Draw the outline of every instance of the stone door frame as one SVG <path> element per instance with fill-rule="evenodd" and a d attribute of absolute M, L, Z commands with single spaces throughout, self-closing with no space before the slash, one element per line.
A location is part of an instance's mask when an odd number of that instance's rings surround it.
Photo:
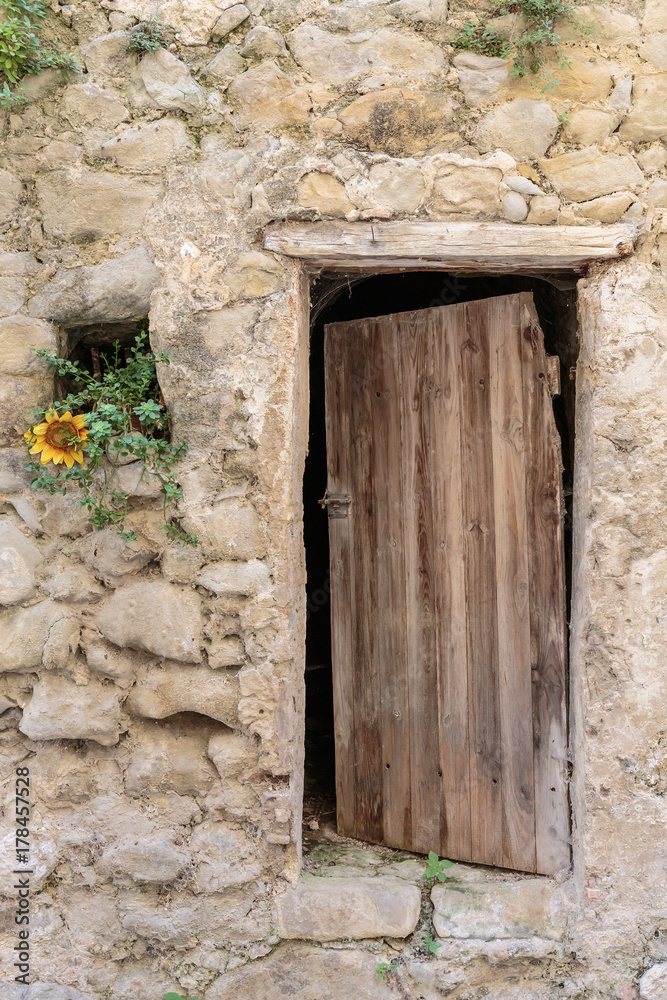
<path fill-rule="evenodd" d="M 592 435 L 591 378 L 588 362 L 595 334 L 595 290 L 609 270 L 633 255 L 640 228 L 630 225 L 571 227 L 518 226 L 500 223 L 430 222 L 274 222 L 263 231 L 262 249 L 279 254 L 291 275 L 284 309 L 278 317 L 293 356 L 291 443 L 291 505 L 298 523 L 293 525 L 292 582 L 305 591 L 305 552 L 303 541 L 302 481 L 308 441 L 309 398 L 310 280 L 323 271 L 351 272 L 369 277 L 379 273 L 432 270 L 481 273 L 487 275 L 561 273 L 581 277 L 577 289 L 580 347 L 576 378 L 572 567 L 569 656 L 569 755 L 572 765 L 570 792 L 573 836 L 573 865 L 575 877 L 584 867 L 583 851 L 576 850 L 582 833 L 584 783 L 583 692 L 582 658 L 590 580 L 588 564 L 589 539 L 586 524 L 594 456 Z M 294 700 L 300 715 L 301 744 L 296 753 L 300 766 L 293 785 L 295 830 L 299 830 L 297 849 L 300 862 L 305 702 L 303 689 Z M 305 598 L 295 600 L 294 634 L 295 676 L 303 679 L 305 663 Z"/>

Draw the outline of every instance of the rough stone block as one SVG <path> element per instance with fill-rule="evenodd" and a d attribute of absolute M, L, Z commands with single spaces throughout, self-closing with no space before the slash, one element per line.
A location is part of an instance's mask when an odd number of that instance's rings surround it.
<path fill-rule="evenodd" d="M 217 720 L 231 727 L 238 725 L 239 684 L 236 674 L 211 670 L 207 667 L 183 667 L 169 664 L 162 667 L 150 667 L 142 672 L 126 703 L 127 709 L 137 715 L 149 718 L 162 719 L 181 712 L 195 712 Z"/>
<path fill-rule="evenodd" d="M 633 157 L 629 155 L 603 154 L 594 146 L 581 150 L 538 161 L 540 168 L 558 191 L 571 201 L 583 202 L 624 189 L 635 190 L 643 181 L 642 173 Z"/>
<path fill-rule="evenodd" d="M 663 170 L 667 164 L 667 150 L 661 145 L 651 147 L 643 152 L 638 154 L 636 158 L 641 168 L 645 174 L 651 174 Z"/>
<path fill-rule="evenodd" d="M 181 162 L 190 156 L 194 147 L 183 122 L 168 117 L 155 122 L 132 127 L 119 133 L 101 146 L 98 154 L 105 158 L 113 158 L 120 167 L 146 173 L 155 172 L 171 164 Z"/>
<path fill-rule="evenodd" d="M 448 0 L 395 0 L 388 5 L 389 12 L 406 23 L 412 25 L 420 25 L 427 24 L 439 26 L 446 23 L 448 11 Z"/>
<path fill-rule="evenodd" d="M 250 15 L 250 10 L 244 4 L 234 4 L 224 11 L 217 21 L 212 30 L 212 38 L 217 39 L 224 38 L 246 20 Z"/>
<path fill-rule="evenodd" d="M 99 749 L 89 745 L 87 754 L 61 745 L 41 747 L 38 752 L 34 765 L 39 774 L 39 784 L 38 797 L 52 809 L 64 810 L 82 804 L 99 795 L 118 794 L 122 791 L 122 772 L 116 761 L 104 757 Z"/>
<path fill-rule="evenodd" d="M 68 86 L 62 96 L 62 109 L 64 117 L 75 127 L 93 127 L 103 129 L 112 129 L 128 118 L 128 112 L 126 107 L 115 93 L 103 89 L 92 83 L 85 83 Z"/>
<path fill-rule="evenodd" d="M 23 306 L 28 296 L 28 286 L 24 279 L 16 277 L 0 277 L 0 317 L 10 316 L 18 312 Z"/>
<path fill-rule="evenodd" d="M 42 584 L 42 590 L 55 600 L 83 604 L 97 599 L 105 593 L 104 588 L 97 583 L 93 576 L 85 571 L 81 566 L 75 570 L 68 570 L 58 573 Z"/>
<path fill-rule="evenodd" d="M 250 779 L 257 774 L 260 751 L 257 741 L 243 734 L 228 731 L 219 733 L 211 737 L 208 747 L 208 756 L 214 763 L 221 780 L 222 788 L 221 798 L 225 814 L 236 819 L 249 819 L 255 812 L 260 802 Z"/>
<path fill-rule="evenodd" d="M 645 32 L 651 32 L 667 30 L 667 8 L 662 0 L 646 0 L 643 23 L 642 26 Z"/>
<path fill-rule="evenodd" d="M 616 129 L 621 119 L 621 115 L 617 112 L 612 110 L 591 108 L 585 108 L 573 113 L 563 127 L 563 137 L 566 141 L 581 144 L 587 146 L 602 142 Z"/>
<path fill-rule="evenodd" d="M 621 219 L 631 204 L 636 200 L 627 191 L 616 194 L 599 198 L 579 204 L 575 210 L 577 215 L 595 221 L 603 223 L 612 223 Z"/>
<path fill-rule="evenodd" d="M 460 85 L 465 100 L 469 107 L 475 108 L 484 106 L 496 100 L 501 89 L 507 82 L 509 73 L 506 59 L 494 57 L 488 57 L 470 52 L 465 52 L 457 55 L 453 61 L 459 75 Z"/>
<path fill-rule="evenodd" d="M 0 452 L 0 493 L 13 493 L 28 488 L 32 477 L 25 469 L 26 461 L 26 448 L 16 449 L 2 448 Z"/>
<path fill-rule="evenodd" d="M 449 96 L 438 93 L 423 92 L 402 88 L 387 88 L 377 92 L 371 92 L 355 100 L 338 115 L 347 139 L 371 150 L 383 151 L 395 156 L 408 156 L 428 149 L 444 138 L 451 129 L 451 121 L 454 116 L 455 104 Z"/>
<path fill-rule="evenodd" d="M 3 226 L 10 222 L 13 217 L 18 210 L 23 192 L 23 186 L 20 180 L 12 173 L 6 170 L 0 170 L 0 226 Z"/>
<path fill-rule="evenodd" d="M 0 318 L 0 374 L 15 376 L 48 376 L 48 363 L 36 357 L 35 350 L 44 348 L 56 353 L 58 346 L 54 330 L 49 323 L 22 315 Z"/>
<path fill-rule="evenodd" d="M 133 74 L 134 90 L 133 98 L 138 107 L 147 105 L 169 111 L 179 110 L 191 114 L 202 111 L 205 105 L 205 98 L 203 90 L 192 78 L 186 64 L 163 47 L 154 52 L 144 55 Z"/>
<path fill-rule="evenodd" d="M 188 854 L 176 848 L 173 844 L 155 837 L 143 837 L 135 835 L 129 835 L 121 838 L 103 853 L 98 864 L 99 873 L 116 878 L 128 877 L 138 883 L 169 883 L 178 877 L 190 860 Z"/>
<path fill-rule="evenodd" d="M 37 179 L 36 188 L 39 205 L 43 215 L 43 226 L 48 235 L 60 239 L 74 241 L 119 236 L 132 236 L 141 232 L 146 214 L 161 191 L 159 182 L 145 178 L 121 176 L 85 169 L 68 171 L 55 171 Z"/>
<path fill-rule="evenodd" d="M 185 796 L 200 796 L 209 791 L 216 778 L 216 773 L 207 757 L 207 746 L 206 737 L 150 728 L 140 744 L 133 744 L 133 752 L 125 773 L 125 787 L 128 794 L 135 796 L 149 795 L 155 792 L 173 792 Z"/>
<path fill-rule="evenodd" d="M 548 103 L 534 100 L 518 99 L 496 108 L 482 119 L 473 137 L 473 143 L 483 153 L 499 148 L 507 152 L 517 160 L 533 160 L 543 155 L 554 140 L 559 126 L 558 119 Z"/>
<path fill-rule="evenodd" d="M 52 630 L 62 619 L 69 619 L 71 613 L 67 608 L 52 601 L 43 601 L 25 609 L 15 608 L 0 612 L 0 670 L 9 671 L 32 671 L 41 665 L 44 652 Z"/>
<path fill-rule="evenodd" d="M 0 446 L 16 446 L 19 442 L 24 444 L 24 434 L 30 425 L 30 413 L 34 410 L 46 409 L 53 399 L 53 377 L 17 377 L 0 375 Z M 24 464 L 28 463 L 27 453 Z"/>
<path fill-rule="evenodd" d="M 558 79 L 557 99 L 586 102 L 601 101 L 607 99 L 612 87 L 611 63 L 598 56 L 593 56 L 590 49 L 584 48 L 579 49 L 569 48 L 567 54 L 569 65 L 561 66 L 553 56 L 545 63 L 545 71 L 551 74 L 552 79 Z M 508 94 L 513 97 L 535 98 L 535 86 L 530 74 L 523 78 L 511 77 L 508 83 Z"/>
<path fill-rule="evenodd" d="M 136 62 L 136 56 L 129 50 L 130 36 L 128 32 L 123 30 L 118 30 L 98 37 L 83 47 L 83 55 L 87 71 L 92 76 L 121 78 L 129 76 Z"/>
<path fill-rule="evenodd" d="M 268 567 L 265 563 L 255 560 L 251 562 L 224 562 L 209 564 L 203 568 L 197 577 L 197 583 L 219 596 L 224 595 L 230 595 L 253 596 L 268 590 L 270 586 L 270 572 Z"/>
<path fill-rule="evenodd" d="M 664 1000 L 667 996 L 667 963 L 661 963 L 653 966 L 642 975 L 639 984 L 639 994 L 642 1000 Z"/>
<path fill-rule="evenodd" d="M 189 530 L 194 531 L 203 540 L 206 550 L 224 560 L 232 560 L 247 561 L 264 557 L 267 548 L 265 530 L 253 505 L 245 499 L 228 499 L 212 507 L 188 514 L 185 520 Z"/>
<path fill-rule="evenodd" d="M 564 920 L 553 883 L 545 879 L 528 879 L 520 881 L 490 883 L 468 882 L 450 882 L 433 887 L 431 896 L 434 907 L 434 927 L 439 937 L 489 940 L 508 938 L 517 939 L 534 937 L 559 940 L 563 935 Z"/>
<path fill-rule="evenodd" d="M 359 949 L 327 949 L 305 944 L 289 944 L 281 947 L 260 962 L 254 962 L 227 972 L 218 978 L 207 990 L 207 1000 L 275 1000 L 277 982 L 290 1000 L 364 1000 L 399 1000 L 403 994 L 390 981 L 380 982 L 374 974 L 380 960 L 390 961 L 386 952 L 379 955 Z"/>
<path fill-rule="evenodd" d="M 330 174 L 316 171 L 312 171 L 304 175 L 300 180 L 297 187 L 297 196 L 299 204 L 303 207 L 315 210 L 325 217 L 345 218 L 355 207 L 347 195 L 344 184 L 339 180 Z"/>
<path fill-rule="evenodd" d="M 274 59 L 286 57 L 288 53 L 282 35 L 277 31 L 264 25 L 258 25 L 250 30 L 240 51 L 241 56 L 248 59 L 261 60 Z"/>
<path fill-rule="evenodd" d="M 255 251 L 249 251 L 239 255 L 233 267 L 226 272 L 226 282 L 234 299 L 241 299 L 262 298 L 274 293 L 283 287 L 285 283 L 285 270 L 280 261 L 266 254 Z"/>
<path fill-rule="evenodd" d="M 650 35 L 640 47 L 639 50 L 641 56 L 660 70 L 667 70 L 667 32 L 663 32 Z"/>
<path fill-rule="evenodd" d="M 140 537 L 131 541 L 124 540 L 113 527 L 89 533 L 78 546 L 78 551 L 86 566 L 95 571 L 97 577 L 109 585 L 120 585 L 124 583 L 124 577 L 141 569 L 156 558 L 158 551 L 145 539 Z M 114 476 L 112 488 L 119 488 Z M 158 652 L 152 648 L 149 652 Z M 176 621 L 174 628 L 179 627 Z M 164 653 L 160 655 L 172 655 Z"/>
<path fill-rule="evenodd" d="M 39 272 L 41 266 L 29 252 L 4 252 L 0 251 L 0 275 L 8 277 L 18 277 L 25 278 L 33 276 Z"/>
<path fill-rule="evenodd" d="M 443 50 L 415 32 L 401 32 L 383 27 L 371 32 L 366 38 L 327 31 L 306 20 L 287 35 L 287 44 L 297 63 L 316 80 L 329 85 L 348 85 L 350 81 L 384 74 L 387 85 L 399 77 L 401 81 L 414 79 L 426 83 L 437 80 L 446 66 Z"/>
<path fill-rule="evenodd" d="M 204 68 L 204 76 L 214 84 L 226 86 L 237 76 L 244 72 L 246 64 L 233 45 L 229 44 L 222 48 Z"/>
<path fill-rule="evenodd" d="M 138 582 L 123 587 L 115 592 L 104 604 L 98 613 L 97 626 L 104 636 L 116 645 L 154 653 L 159 656 L 188 663 L 198 663 L 201 659 L 201 610 L 199 598 L 193 593 L 165 582 Z"/>
<path fill-rule="evenodd" d="M 667 136 L 667 73 L 660 73 L 652 76 L 639 76 L 635 78 L 633 89 L 633 103 L 631 111 L 621 126 L 618 133 L 622 141 L 631 142 L 650 142 Z"/>
<path fill-rule="evenodd" d="M 255 847 L 242 830 L 236 829 L 225 824 L 208 820 L 195 829 L 190 841 L 190 850 L 197 867 L 193 879 L 196 891 L 204 893 L 219 892 L 228 888 L 251 882 L 261 874 L 262 867 L 256 856 Z"/>
<path fill-rule="evenodd" d="M 0 517 L 0 605 L 15 605 L 33 597 L 36 590 L 35 573 L 36 567 L 44 560 L 41 552 L 32 540 L 26 537 L 8 517 Z"/>
<path fill-rule="evenodd" d="M 233 81 L 227 90 L 227 94 L 235 112 L 235 121 L 238 128 L 242 129 L 258 127 L 264 131 L 268 129 L 285 127 L 290 125 L 299 126 L 307 123 L 312 103 L 305 89 L 296 87 L 286 74 L 284 74 L 274 62 L 268 61 L 244 73 Z"/>
<path fill-rule="evenodd" d="M 433 207 L 437 212 L 477 216 L 482 215 L 493 218 L 498 215 L 500 207 L 500 183 L 503 173 L 498 169 L 479 166 L 460 166 L 455 163 L 445 163 L 438 170 L 433 189 Z"/>
<path fill-rule="evenodd" d="M 110 643 L 106 642 L 96 630 L 84 628 L 81 634 L 81 648 L 86 658 L 86 663 L 91 672 L 100 676 L 113 679 L 119 686 L 125 689 L 131 686 L 143 664 L 143 660 L 136 653 L 119 649 Z M 56 594 L 52 594 L 56 600 Z"/>
<path fill-rule="evenodd" d="M 38 292 L 30 301 L 29 310 L 31 316 L 51 318 L 60 323 L 75 325 L 97 322 L 111 322 L 144 317 L 149 311 L 152 291 L 159 285 L 160 277 L 149 250 L 143 247 L 136 247 L 119 257 L 97 265 L 59 269 L 52 281 Z"/>
<path fill-rule="evenodd" d="M 369 176 L 373 191 L 373 196 L 379 206 L 397 214 L 411 214 L 417 211 L 425 196 L 425 182 L 420 167 L 413 161 L 412 163 L 388 162 L 373 164 L 370 170 Z"/>
<path fill-rule="evenodd" d="M 120 701 L 122 693 L 118 688 L 93 679 L 85 685 L 78 685 L 68 677 L 52 674 L 47 674 L 38 680 L 31 699 L 24 711 L 19 729 L 33 740 L 78 739 L 89 739 L 106 746 L 114 745 L 118 742 L 121 725 Z"/>
<path fill-rule="evenodd" d="M 420 913 L 420 894 L 417 886 L 389 877 L 359 878 L 325 878 L 318 876 L 302 875 L 296 888 L 278 897 L 276 901 L 276 921 L 281 938 L 327 941 L 343 938 L 362 939 L 377 937 L 405 938 L 415 929 Z"/>
<path fill-rule="evenodd" d="M 588 4 L 577 7 L 577 20 L 582 22 L 590 31 L 592 38 L 607 46 L 639 45 L 640 35 L 639 23 L 636 17 L 622 11 L 604 7 L 600 5 L 593 6 Z M 582 34 L 574 25 L 567 23 L 559 27 L 559 33 L 564 42 L 581 43 Z"/>
<path fill-rule="evenodd" d="M 214 636 L 207 648 L 208 663 L 210 667 L 216 669 L 223 667 L 243 666 L 247 660 L 245 648 L 242 640 L 237 635 L 225 635 L 220 637 Z"/>

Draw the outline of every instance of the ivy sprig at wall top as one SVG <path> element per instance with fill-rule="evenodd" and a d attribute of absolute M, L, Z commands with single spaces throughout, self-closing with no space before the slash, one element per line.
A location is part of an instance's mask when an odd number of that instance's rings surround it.
<path fill-rule="evenodd" d="M 161 396 L 156 375 L 156 363 L 170 364 L 170 355 L 166 352 L 154 353 L 147 348 L 147 333 L 140 332 L 126 359 L 118 342 L 113 345 L 113 351 L 100 358 L 104 370 L 92 375 L 78 364 L 44 349 L 35 351 L 62 379 L 68 380 L 75 389 L 49 408 L 32 413 L 34 421 L 25 435 L 31 461 L 26 468 L 34 475 L 30 486 L 55 494 L 76 491 L 81 505 L 88 509 L 90 523 L 97 529 L 113 527 L 128 541 L 135 537 L 134 531 L 125 529 L 130 501 L 142 480 L 149 476 L 158 480 L 162 497 L 165 529 L 171 538 L 189 544 L 200 544 L 196 537 L 182 530 L 169 516 L 168 506 L 184 496 L 176 480 L 175 467 L 188 449 L 185 441 L 172 443 L 169 436 L 169 415 Z M 129 462 L 139 462 L 143 469 L 132 492 L 118 489 L 116 477 L 119 468 Z"/>
<path fill-rule="evenodd" d="M 594 33 L 594 28 L 577 16 L 578 6 L 570 0 L 494 0 L 486 16 L 481 19 L 467 22 L 451 43 L 454 47 L 493 57 L 512 58 L 512 75 L 519 78 L 531 75 L 544 85 L 542 89 L 553 89 L 559 82 L 544 70 L 550 53 L 558 67 L 569 68 L 572 64 L 560 46 L 561 38 L 558 25 L 566 23 L 575 27 L 583 37 Z M 508 14 L 521 15 L 521 24 L 507 39 L 488 24 L 489 20 Z"/>

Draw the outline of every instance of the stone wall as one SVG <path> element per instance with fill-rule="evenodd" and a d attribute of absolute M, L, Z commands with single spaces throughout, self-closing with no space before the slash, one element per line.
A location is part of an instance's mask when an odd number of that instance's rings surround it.
<path fill-rule="evenodd" d="M 157 1000 L 176 985 L 206 1000 L 274 1000 L 283 981 L 302 1000 L 332 997 L 619 997 L 656 999 L 666 996 L 667 882 L 662 848 L 667 773 L 664 670 L 665 502 L 665 317 L 667 313 L 667 147 L 667 5 L 661 0 L 616 0 L 582 13 L 597 29 L 586 41 L 566 32 L 569 67 L 552 70 L 559 84 L 547 92 L 511 77 L 507 62 L 454 51 L 449 43 L 479 1 L 395 0 L 391 3 L 313 0 L 79 0 L 53 3 L 49 29 L 78 52 L 83 72 L 66 82 L 50 70 L 28 81 L 27 101 L 0 119 L 0 643 L 2 776 L 28 761 L 34 780 L 32 978 L 55 985 L 48 993 L 5 985 L 2 1000 Z M 353 944 L 322 935 L 320 915 L 345 913 L 298 878 L 302 787 L 304 576 L 301 530 L 301 479 L 306 443 L 307 283 L 298 266 L 261 250 L 261 231 L 270 221 L 284 219 L 450 219 L 581 226 L 625 220 L 646 225 L 635 258 L 591 274 L 582 282 L 572 672 L 574 871 L 543 890 L 536 923 L 453 921 L 448 898 L 434 899 L 443 949 L 431 963 L 398 938 L 406 926 L 370 921 L 346 927 Z M 52 399 L 53 382 L 30 347 L 64 348 L 65 329 L 148 316 L 153 346 L 174 356 L 159 376 L 177 436 L 188 440 L 178 517 L 203 543 L 195 550 L 167 541 L 154 488 L 144 483 L 129 519 L 138 540 L 126 543 L 111 531 L 93 533 L 77 500 L 30 491 L 22 437 L 29 410 Z M 170 47 L 139 59 L 127 52 L 129 29 L 153 12 L 171 27 Z M 2 882 L 2 975 L 13 980 L 14 900 L 10 879 Z M 383 892 L 347 866 L 344 900 L 361 913 Z M 3 877 L 13 867 L 13 800 L 3 795 Z M 382 984 L 372 974 L 379 959 L 401 954 L 402 974 Z M 497 912 L 494 872 L 474 891 Z"/>

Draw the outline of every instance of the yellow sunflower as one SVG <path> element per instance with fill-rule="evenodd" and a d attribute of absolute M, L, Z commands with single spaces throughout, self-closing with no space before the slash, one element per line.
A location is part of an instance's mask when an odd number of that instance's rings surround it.
<path fill-rule="evenodd" d="M 68 468 L 72 469 L 74 462 L 83 463 L 83 451 L 88 434 L 85 428 L 85 415 L 72 416 L 71 412 L 59 415 L 51 409 L 45 415 L 45 421 L 31 428 L 24 436 L 31 446 L 29 450 L 30 455 L 41 453 L 41 464 L 52 461 L 57 465 L 64 462 Z"/>

